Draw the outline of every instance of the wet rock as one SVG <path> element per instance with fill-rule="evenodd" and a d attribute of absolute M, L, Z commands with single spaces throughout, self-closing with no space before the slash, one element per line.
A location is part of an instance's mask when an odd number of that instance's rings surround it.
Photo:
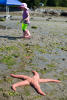
<path fill-rule="evenodd" d="M 59 15 L 58 11 L 55 11 L 53 10 L 48 13 L 50 14 L 54 16 L 55 16 Z"/>
<path fill-rule="evenodd" d="M 45 20 L 48 21 L 49 21 L 53 18 L 50 17 Z"/>
<path fill-rule="evenodd" d="M 64 61 L 67 59 L 63 58 L 61 59 Z"/>
<path fill-rule="evenodd" d="M 44 70 L 47 70 L 47 68 L 44 68 Z"/>
<path fill-rule="evenodd" d="M 60 15 L 60 11 L 59 10 L 47 9 L 44 11 L 43 12 L 43 13 L 48 15 L 59 16 Z"/>
<path fill-rule="evenodd" d="M 67 11 L 62 11 L 61 14 L 61 16 L 67 16 Z"/>

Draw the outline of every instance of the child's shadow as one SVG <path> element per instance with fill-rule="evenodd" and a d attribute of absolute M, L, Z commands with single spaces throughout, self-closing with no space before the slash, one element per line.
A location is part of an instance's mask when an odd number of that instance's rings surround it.
<path fill-rule="evenodd" d="M 6 38 L 10 40 L 22 39 L 22 37 L 18 37 L 10 36 L 6 35 L 8 36 L 0 36 L 0 38 Z"/>

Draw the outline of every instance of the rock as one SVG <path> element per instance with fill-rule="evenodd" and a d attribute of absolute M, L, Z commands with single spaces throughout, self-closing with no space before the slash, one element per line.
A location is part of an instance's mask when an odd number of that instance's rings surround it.
<path fill-rule="evenodd" d="M 53 18 L 50 17 L 45 20 L 48 21 L 49 21 Z"/>
<path fill-rule="evenodd" d="M 67 16 L 67 11 L 62 11 L 61 14 L 61 16 Z"/>
<path fill-rule="evenodd" d="M 60 15 L 60 11 L 59 10 L 49 9 L 45 9 L 43 12 L 43 13 L 48 15 L 59 16 Z"/>
<path fill-rule="evenodd" d="M 64 61 L 67 59 L 63 58 L 61 59 Z"/>

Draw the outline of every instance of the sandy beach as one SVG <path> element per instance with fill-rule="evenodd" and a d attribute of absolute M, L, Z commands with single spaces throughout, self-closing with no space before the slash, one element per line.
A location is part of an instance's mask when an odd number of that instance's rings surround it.
<path fill-rule="evenodd" d="M 20 19 L 21 19 L 21 15 L 17 16 L 18 15 L 13 15 L 15 16 L 12 16 L 11 20 L 4 21 L 0 21 L 0 100 L 67 100 L 67 17 L 55 16 L 35 16 L 31 15 L 31 23 L 28 28 L 29 28 L 32 37 L 30 38 L 32 39 L 23 39 L 22 36 L 23 34 L 21 28 L 21 23 L 19 23 Z M 61 83 L 41 83 L 40 85 L 43 92 L 47 94 L 46 96 L 43 96 L 37 93 L 35 89 L 31 86 L 22 86 L 17 88 L 16 92 L 14 92 L 11 88 L 12 84 L 23 80 L 11 77 L 10 74 L 12 73 L 16 74 L 20 74 L 27 75 L 31 77 L 33 76 L 32 71 L 33 70 L 34 70 L 38 72 L 41 78 L 46 78 L 57 79 L 61 81 Z"/>

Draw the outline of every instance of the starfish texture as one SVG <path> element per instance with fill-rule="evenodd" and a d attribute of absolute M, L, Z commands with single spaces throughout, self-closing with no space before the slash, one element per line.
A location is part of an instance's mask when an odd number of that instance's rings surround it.
<path fill-rule="evenodd" d="M 16 78 L 25 79 L 23 81 L 13 84 L 12 87 L 13 90 L 16 91 L 16 87 L 22 86 L 25 85 L 30 85 L 34 86 L 34 87 L 37 91 L 38 93 L 44 96 L 47 95 L 43 92 L 42 91 L 40 88 L 39 82 L 40 83 L 46 82 L 44 83 L 49 82 L 56 82 L 57 83 L 62 81 L 50 79 L 42 79 L 40 78 L 38 73 L 36 71 L 32 71 L 34 75 L 35 76 L 31 77 L 24 75 L 18 75 L 10 74 L 11 76 Z"/>

